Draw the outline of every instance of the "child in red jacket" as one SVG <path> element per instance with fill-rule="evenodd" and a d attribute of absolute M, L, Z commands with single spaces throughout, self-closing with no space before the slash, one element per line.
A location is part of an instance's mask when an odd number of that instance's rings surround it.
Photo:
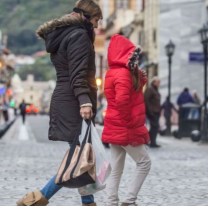
<path fill-rule="evenodd" d="M 132 182 L 129 184 L 129 188 L 126 196 L 121 206 L 133 205 L 134 206 L 140 189 L 150 169 L 151 161 L 144 144 L 148 144 L 149 140 L 149 136 L 147 128 L 145 126 L 145 107 L 142 89 L 146 82 L 146 73 L 138 69 L 138 60 L 141 50 L 124 37 L 119 35 L 114 35 L 111 39 L 108 51 L 108 63 L 110 68 L 106 74 L 105 87 L 105 93 L 108 103 L 107 111 L 104 122 L 104 129 L 102 137 L 102 141 L 106 143 L 111 143 L 111 156 L 112 170 L 107 187 L 108 198 L 107 203 L 108 206 L 117 206 L 119 201 L 118 196 L 118 191 L 120 180 L 124 166 L 126 153 L 128 153 L 137 165 L 136 170 L 133 174 Z"/>

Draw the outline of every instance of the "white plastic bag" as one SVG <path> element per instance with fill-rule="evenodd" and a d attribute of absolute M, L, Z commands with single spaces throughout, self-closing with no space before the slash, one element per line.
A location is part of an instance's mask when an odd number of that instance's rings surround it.
<path fill-rule="evenodd" d="M 92 145 L 94 150 L 96 161 L 96 183 L 85 186 L 78 189 L 80 195 L 83 196 L 84 196 L 96 193 L 97 192 L 104 189 L 106 186 L 106 182 L 108 177 L 109 177 L 111 170 L 110 162 L 108 158 L 103 145 L 95 127 L 92 123 L 91 125 Z M 87 126 L 86 122 L 84 120 L 82 126 L 82 131 L 80 137 L 80 142 L 82 142 Z"/>

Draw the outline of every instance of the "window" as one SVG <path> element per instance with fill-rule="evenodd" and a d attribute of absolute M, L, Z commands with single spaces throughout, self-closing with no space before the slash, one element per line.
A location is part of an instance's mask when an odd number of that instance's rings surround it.
<path fill-rule="evenodd" d="M 206 14 L 207 22 L 208 20 L 208 7 L 207 5 L 206 10 L 207 10 Z"/>
<path fill-rule="evenodd" d="M 154 76 L 158 76 L 158 66 L 156 64 L 154 67 Z"/>
<path fill-rule="evenodd" d="M 128 9 L 129 7 L 129 0 L 117 0 L 116 3 L 116 8 L 118 9 L 119 8 Z"/>
<path fill-rule="evenodd" d="M 144 31 L 139 31 L 138 36 L 138 44 L 143 47 L 144 45 Z"/>
<path fill-rule="evenodd" d="M 142 0 L 142 11 L 144 11 L 145 7 L 145 0 Z"/>
<path fill-rule="evenodd" d="M 33 95 L 32 96 L 31 94 L 30 99 L 33 100 Z"/>
<path fill-rule="evenodd" d="M 138 34 L 138 44 L 141 45 L 142 39 L 142 34 L 141 30 Z"/>
<path fill-rule="evenodd" d="M 153 42 L 156 43 L 157 41 L 157 32 L 155 28 L 153 31 Z"/>

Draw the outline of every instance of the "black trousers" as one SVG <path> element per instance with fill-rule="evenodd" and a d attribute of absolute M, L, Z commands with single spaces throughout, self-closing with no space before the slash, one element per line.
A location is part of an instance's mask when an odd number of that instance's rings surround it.
<path fill-rule="evenodd" d="M 149 132 L 151 143 L 149 144 L 154 145 L 156 144 L 156 139 L 159 129 L 159 121 L 160 113 L 155 113 L 152 115 L 147 115 L 148 118 L 150 122 L 150 128 Z"/>
<path fill-rule="evenodd" d="M 9 120 L 8 111 L 4 110 L 6 111 L 3 111 L 3 113 L 4 121 L 7 122 Z"/>
<path fill-rule="evenodd" d="M 23 125 L 25 122 L 25 115 L 27 114 L 21 114 L 22 116 Z"/>

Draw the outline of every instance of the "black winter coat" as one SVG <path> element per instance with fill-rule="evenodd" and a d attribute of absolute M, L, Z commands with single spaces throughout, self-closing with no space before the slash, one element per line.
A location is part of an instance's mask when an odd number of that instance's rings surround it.
<path fill-rule="evenodd" d="M 46 36 L 46 51 L 51 54 L 51 60 L 56 69 L 57 77 L 57 83 L 51 99 L 50 112 L 49 140 L 56 140 L 72 142 L 76 134 L 82 120 L 80 113 L 80 105 L 87 103 L 92 103 L 93 107 L 93 112 L 96 113 L 97 89 L 95 78 L 95 54 L 92 42 L 84 25 L 78 26 L 63 26 L 53 31 Z"/>

